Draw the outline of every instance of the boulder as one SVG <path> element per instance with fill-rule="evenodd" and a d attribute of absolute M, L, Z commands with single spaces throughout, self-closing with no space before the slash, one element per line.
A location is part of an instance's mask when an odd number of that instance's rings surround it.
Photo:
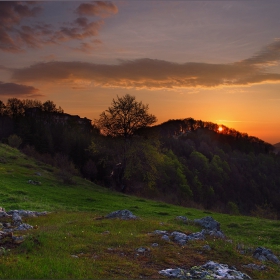
<path fill-rule="evenodd" d="M 161 239 L 165 241 L 170 241 L 170 240 L 169 236 L 165 234 L 166 235 L 162 235 Z"/>
<path fill-rule="evenodd" d="M 251 263 L 250 264 L 244 265 L 242 265 L 242 267 L 249 268 L 255 270 L 262 271 L 260 270 L 265 270 L 267 267 L 264 265 L 259 265 Z"/>
<path fill-rule="evenodd" d="M 138 217 L 134 215 L 133 214 L 131 211 L 127 210 L 118 210 L 116 211 L 115 211 L 107 215 L 106 218 L 119 218 L 125 220 L 133 219 L 137 219 Z"/>
<path fill-rule="evenodd" d="M 208 216 L 200 219 L 196 219 L 195 218 L 194 223 L 198 224 L 202 227 L 207 230 L 215 230 L 220 231 L 220 223 L 214 220 L 211 216 Z"/>
<path fill-rule="evenodd" d="M 280 263 L 279 259 L 275 256 L 271 250 L 264 247 L 257 247 L 255 251 L 253 253 L 253 257 L 260 261 L 268 261 L 268 260 L 273 262 L 277 264 L 280 264 Z"/>
<path fill-rule="evenodd" d="M 177 220 L 181 221 L 185 223 L 188 221 L 188 218 L 184 216 L 177 216 L 176 219 Z"/>
<path fill-rule="evenodd" d="M 14 226 L 18 226 L 22 224 L 22 220 L 21 216 L 17 213 L 15 213 L 17 212 L 13 213 L 12 220 L 13 218 L 13 224 Z"/>
<path fill-rule="evenodd" d="M 171 235 L 176 243 L 177 243 L 183 246 L 184 245 L 186 244 L 188 240 L 188 236 L 186 234 L 176 231 L 175 231 L 171 233 Z"/>
<path fill-rule="evenodd" d="M 200 232 L 205 235 L 209 235 L 213 237 L 218 238 L 225 239 L 226 236 L 224 234 L 221 230 L 213 229 L 215 230 L 208 230 L 204 229 Z"/>

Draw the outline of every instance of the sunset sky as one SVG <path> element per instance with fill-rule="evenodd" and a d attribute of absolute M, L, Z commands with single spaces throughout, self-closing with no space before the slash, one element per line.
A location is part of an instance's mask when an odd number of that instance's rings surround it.
<path fill-rule="evenodd" d="M 94 120 L 111 104 L 112 99 L 128 93 L 135 96 L 137 100 L 149 105 L 149 112 L 157 116 L 159 123 L 172 119 L 186 118 L 190 117 L 225 125 L 273 144 L 280 141 L 280 1 L 173 1 L 130 1 L 101 2 L 69 1 L 26 2 L 16 1 L 0 2 L 0 100 L 6 102 L 8 98 L 51 100 L 63 108 L 65 112 Z"/>

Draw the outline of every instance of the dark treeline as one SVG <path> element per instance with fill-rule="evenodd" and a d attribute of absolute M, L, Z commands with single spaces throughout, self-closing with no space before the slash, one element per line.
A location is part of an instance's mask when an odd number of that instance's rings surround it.
<path fill-rule="evenodd" d="M 259 139 L 223 126 L 223 130 L 219 133 L 217 124 L 189 118 L 181 120 L 171 120 L 160 125 L 138 129 L 133 136 L 126 139 L 119 137 L 105 136 L 100 133 L 98 128 L 87 119 L 66 114 L 51 101 L 42 102 L 31 100 L 21 100 L 14 98 L 8 100 L 6 105 L 0 101 L 0 138 L 3 143 L 9 143 L 14 135 L 20 138 L 20 149 L 32 156 L 61 168 L 65 171 L 64 176 L 65 182 L 70 182 L 69 177 L 71 173 L 79 174 L 86 178 L 106 187 L 133 194 L 182 205 L 204 208 L 234 214 L 242 213 L 274 218 L 280 215 L 280 156 L 273 153 L 273 146 Z"/>

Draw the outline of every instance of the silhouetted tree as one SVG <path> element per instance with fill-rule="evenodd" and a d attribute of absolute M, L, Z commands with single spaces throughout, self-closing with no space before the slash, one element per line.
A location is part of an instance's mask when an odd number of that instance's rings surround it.
<path fill-rule="evenodd" d="M 146 127 L 151 125 L 157 121 L 157 118 L 153 115 L 148 113 L 148 105 L 145 105 L 141 102 L 136 102 L 135 97 L 127 94 L 122 97 L 117 97 L 117 100 L 113 99 L 111 106 L 105 111 L 101 113 L 99 120 L 95 121 L 96 125 L 100 130 L 102 134 L 109 136 L 116 137 L 120 136 L 126 138 L 133 135 L 138 129 Z"/>
<path fill-rule="evenodd" d="M 124 138 L 125 142 L 124 140 L 122 155 L 122 159 L 120 163 L 122 171 L 119 173 L 122 174 L 120 182 L 122 191 L 125 191 L 126 185 L 123 179 L 124 177 L 126 167 L 128 138 L 134 135 L 135 132 L 140 129 L 151 125 L 157 121 L 157 118 L 153 115 L 148 113 L 149 107 L 141 102 L 137 102 L 134 96 L 127 94 L 121 98 L 117 96 L 117 100 L 113 99 L 111 106 L 105 111 L 101 113 L 99 120 L 95 120 L 95 124 L 102 134 L 107 136 Z"/>
<path fill-rule="evenodd" d="M 7 100 L 6 108 L 7 114 L 13 118 L 24 115 L 24 109 L 22 101 L 16 98 L 11 98 Z"/>

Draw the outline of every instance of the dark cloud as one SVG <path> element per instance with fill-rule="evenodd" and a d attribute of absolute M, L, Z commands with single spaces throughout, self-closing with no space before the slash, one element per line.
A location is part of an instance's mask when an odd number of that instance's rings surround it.
<path fill-rule="evenodd" d="M 33 7 L 34 3 L 30 2 L 14 1 L 1 1 L 0 4 L 0 22 L 1 26 L 9 27 L 13 27 L 14 25 L 19 24 L 22 19 L 26 17 L 33 17 L 37 15 L 41 10 L 41 8 L 37 6 Z"/>
<path fill-rule="evenodd" d="M 11 97 L 28 97 L 32 98 L 42 96 L 44 96 L 39 93 L 39 90 L 31 86 L 21 85 L 23 84 L 9 83 L 5 83 L 0 81 L 0 96 Z"/>
<path fill-rule="evenodd" d="M 1 1 L 0 4 L 0 50 L 8 52 L 18 52 L 22 51 L 20 43 L 26 39 L 28 45 L 31 39 L 27 38 L 25 34 L 18 34 L 17 28 L 20 23 L 24 18 L 37 16 L 41 9 L 38 5 L 34 7 L 34 3 L 30 2 L 14 1 Z"/>
<path fill-rule="evenodd" d="M 103 18 L 109 16 L 118 12 L 117 6 L 110 2 L 106 2 L 98 1 L 90 3 L 83 3 L 79 5 L 76 11 L 80 16 L 76 20 L 56 29 L 49 24 L 41 23 L 42 24 L 22 25 L 22 21 L 24 18 L 37 16 L 42 9 L 35 2 L 7 1 L 2 1 L 0 4 L 0 50 L 8 52 L 22 52 L 27 47 L 36 48 L 40 48 L 47 44 L 56 44 L 72 40 L 76 40 L 80 41 L 86 39 L 97 36 L 101 27 L 105 23 L 102 19 L 91 21 L 85 16 L 95 16 Z M 82 42 L 79 47 L 73 49 L 88 52 L 94 50 L 94 43 L 92 46 L 90 42 Z"/>
<path fill-rule="evenodd" d="M 62 27 L 59 31 L 55 32 L 55 33 L 52 40 L 55 41 L 66 41 L 74 39 L 82 40 L 90 37 L 97 36 L 100 28 L 103 23 L 103 21 L 102 20 L 95 22 L 88 22 L 88 20 L 84 18 L 78 18 L 74 23 L 74 27 Z"/>
<path fill-rule="evenodd" d="M 76 11 L 79 15 L 96 16 L 105 17 L 118 13 L 118 9 L 116 5 L 111 2 L 103 1 L 93 1 L 95 2 L 88 3 L 84 3 L 80 4 Z"/>

